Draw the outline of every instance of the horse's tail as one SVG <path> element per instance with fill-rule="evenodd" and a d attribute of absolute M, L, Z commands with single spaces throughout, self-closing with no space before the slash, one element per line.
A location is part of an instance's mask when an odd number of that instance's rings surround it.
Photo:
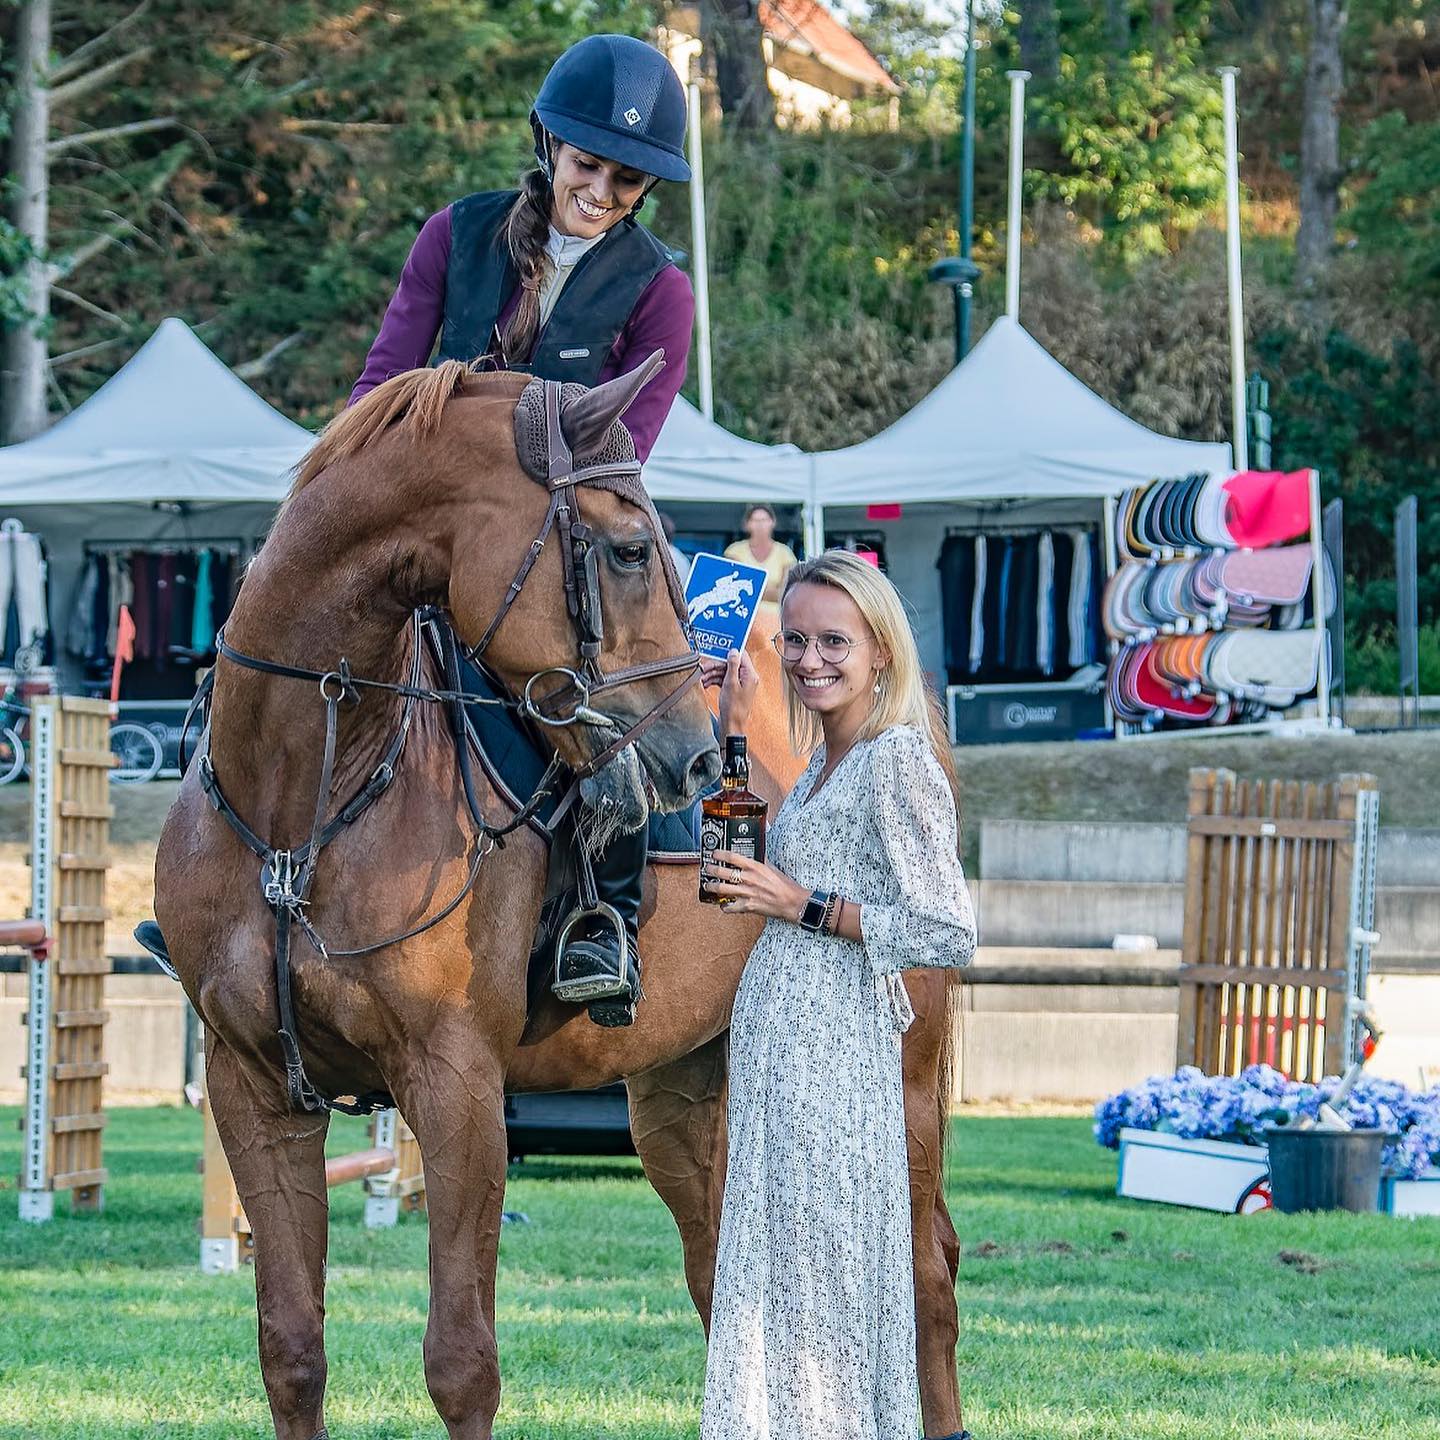
<path fill-rule="evenodd" d="M 938 1064 L 936 1099 L 942 1174 L 958 1075 L 958 1038 L 960 1029 L 963 991 L 960 970 L 946 969 L 946 987 L 943 1015 L 944 1028 Z"/>

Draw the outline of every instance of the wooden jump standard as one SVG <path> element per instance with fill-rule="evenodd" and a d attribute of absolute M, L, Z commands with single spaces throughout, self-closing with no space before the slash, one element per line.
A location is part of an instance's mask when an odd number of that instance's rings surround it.
<path fill-rule="evenodd" d="M 26 1024 L 24 1144 L 19 1196 L 19 1218 L 41 1223 L 53 1217 L 55 1191 L 70 1190 L 72 1211 L 101 1210 L 107 1173 L 102 1159 L 102 1081 L 109 1068 L 104 1058 L 104 984 L 110 965 L 105 948 L 105 873 L 109 866 L 109 771 L 115 763 L 109 748 L 110 703 L 69 697 L 39 697 L 33 703 L 31 727 L 31 919 L 0 932 L 0 941 L 29 947 Z"/>

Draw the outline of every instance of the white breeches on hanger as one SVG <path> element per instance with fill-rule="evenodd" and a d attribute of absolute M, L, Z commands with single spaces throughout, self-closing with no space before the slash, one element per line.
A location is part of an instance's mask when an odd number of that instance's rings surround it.
<path fill-rule="evenodd" d="M 6 647 L 9 610 L 12 594 L 15 600 L 19 629 L 18 644 L 22 647 L 34 644 L 48 632 L 43 563 L 39 541 L 35 535 L 24 532 L 7 532 L 0 536 L 0 652 Z"/>

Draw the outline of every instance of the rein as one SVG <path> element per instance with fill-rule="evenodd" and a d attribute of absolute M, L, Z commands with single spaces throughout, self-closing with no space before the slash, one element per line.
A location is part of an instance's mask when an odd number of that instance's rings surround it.
<path fill-rule="evenodd" d="M 540 810 L 567 769 L 571 780 L 555 812 L 558 819 L 577 801 L 581 786 L 668 713 L 700 679 L 696 652 L 604 673 L 599 665 L 604 639 L 597 554 L 592 532 L 580 517 L 578 486 L 603 483 L 648 511 L 649 501 L 639 481 L 640 463 L 632 457 L 579 467 L 561 428 L 561 383 L 535 380 L 523 391 L 520 404 L 543 402 L 546 446 L 544 478 L 530 465 L 526 473 L 548 485 L 550 500 L 544 521 L 479 642 L 464 651 L 464 658 L 489 673 L 481 658 L 517 599 L 552 533 L 559 533 L 567 609 L 577 633 L 579 668 L 549 667 L 531 675 L 520 693 L 493 698 L 465 693 L 460 683 L 458 642 L 454 630 L 435 609 L 417 610 L 412 617 L 412 657 L 408 682 L 396 683 L 356 677 L 343 657 L 334 670 L 318 671 L 247 655 L 217 635 L 217 657 L 263 674 L 317 684 L 325 710 L 325 732 L 314 814 L 308 840 L 296 850 L 271 847 L 251 828 L 222 791 L 209 750 L 209 711 L 216 676 L 212 668 L 190 705 L 182 731 L 180 763 L 186 769 L 184 738 L 198 710 L 204 723 L 196 770 L 207 799 L 245 846 L 261 860 L 260 887 L 276 923 L 275 968 L 280 1043 L 290 1106 L 300 1112 L 331 1110 L 360 1116 L 394 1104 L 387 1092 L 376 1091 L 347 1100 L 323 1095 L 306 1074 L 294 1009 L 291 944 L 297 926 L 325 959 L 361 957 L 415 938 L 447 919 L 474 889 L 487 855 Z M 458 893 L 437 912 L 403 932 L 350 950 L 329 947 L 306 914 L 320 851 L 378 800 L 393 782 L 418 703 L 443 704 L 447 707 L 462 787 L 475 830 L 466 878 Z M 464 706 L 497 705 L 550 729 L 584 724 L 617 730 L 616 738 L 580 766 L 571 768 L 554 755 L 529 799 L 505 825 L 495 826 L 484 817 L 474 784 Z M 341 704 L 360 704 L 362 689 L 402 696 L 402 716 L 379 762 L 356 794 L 328 821 L 325 816 L 334 774 Z M 592 697 L 642 681 L 683 672 L 685 678 L 628 728 L 589 705 Z M 445 688 L 421 685 L 425 626 L 438 636 Z M 536 685 L 556 675 L 566 680 L 563 689 L 536 699 Z M 558 697 L 573 692 L 577 698 L 566 716 L 547 713 Z"/>

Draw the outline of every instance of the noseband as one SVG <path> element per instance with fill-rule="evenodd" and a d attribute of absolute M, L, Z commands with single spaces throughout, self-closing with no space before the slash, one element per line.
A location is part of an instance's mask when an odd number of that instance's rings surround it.
<path fill-rule="evenodd" d="M 671 710 L 700 677 L 695 651 L 606 673 L 600 665 L 604 636 L 598 548 L 579 510 L 579 486 L 592 485 L 611 490 L 646 512 L 656 533 L 655 554 L 687 638 L 690 632 L 682 598 L 633 452 L 578 465 L 561 423 L 563 391 L 560 382 L 534 379 L 527 385 L 516 407 L 517 450 L 527 474 L 548 487 L 549 502 L 544 520 L 480 641 L 463 653 L 505 692 L 500 699 L 469 694 L 461 688 L 455 631 L 435 612 L 416 612 L 412 627 L 413 656 L 408 684 L 355 677 L 343 657 L 335 669 L 324 672 L 273 662 L 238 651 L 219 634 L 216 654 L 234 664 L 274 676 L 316 682 L 326 711 L 326 732 L 310 839 L 298 849 L 276 849 L 256 834 L 222 792 L 209 751 L 209 707 L 216 672 L 212 668 L 193 700 L 182 728 L 180 767 L 185 770 L 184 738 L 197 711 L 204 721 L 197 773 L 208 800 L 244 844 L 261 859 L 260 889 L 276 921 L 275 967 L 280 1041 L 290 1105 L 299 1112 L 335 1110 L 358 1115 L 394 1105 L 390 1095 L 376 1091 L 349 1101 L 322 1094 L 306 1075 L 294 1013 L 290 953 L 293 927 L 301 928 L 318 952 L 329 957 L 359 957 L 416 937 L 448 917 L 474 888 L 485 856 L 541 809 L 566 768 L 556 755 L 520 812 L 501 827 L 489 823 L 480 807 L 471 772 L 465 705 L 500 705 L 550 729 L 582 724 L 618 731 L 613 741 L 570 772 L 570 782 L 555 814 L 566 812 L 578 796 L 580 783 L 598 772 Z M 404 932 L 351 950 L 328 947 L 306 914 L 320 851 L 380 798 L 394 777 L 418 702 L 440 703 L 449 709 L 459 773 L 475 830 L 466 882 L 440 911 Z M 512 608 L 552 533 L 559 537 L 567 610 L 577 635 L 577 664 L 535 671 L 516 695 L 483 662 L 483 655 Z M 340 705 L 359 702 L 363 690 L 378 690 L 404 697 L 401 719 L 375 770 L 360 790 L 333 817 L 325 818 L 335 764 Z M 628 685 L 679 673 L 685 678 L 629 727 L 590 706 L 593 698 Z M 446 682 L 441 690 L 420 685 L 424 624 L 436 618 Z M 567 682 L 560 691 L 538 696 L 535 687 L 555 676 Z M 554 713 L 555 699 L 574 693 L 568 713 Z"/>

